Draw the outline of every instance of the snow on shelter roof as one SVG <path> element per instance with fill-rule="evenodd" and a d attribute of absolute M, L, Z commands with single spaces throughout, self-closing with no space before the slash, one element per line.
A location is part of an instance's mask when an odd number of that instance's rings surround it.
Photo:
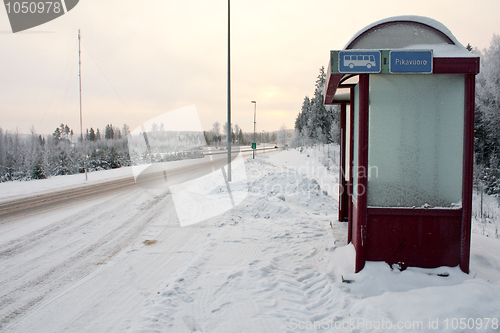
<path fill-rule="evenodd" d="M 373 23 L 367 26 L 355 34 L 346 45 L 343 49 L 432 49 L 435 57 L 455 57 L 460 58 L 467 57 L 478 57 L 469 52 L 443 24 L 431 18 L 419 16 L 397 16 L 384 19 Z"/>

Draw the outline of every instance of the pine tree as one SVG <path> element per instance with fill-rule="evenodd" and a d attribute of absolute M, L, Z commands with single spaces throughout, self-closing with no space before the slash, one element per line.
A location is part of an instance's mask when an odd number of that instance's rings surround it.
<path fill-rule="evenodd" d="M 62 133 L 59 127 L 58 127 L 54 130 L 53 135 L 52 133 L 54 139 L 56 143 L 59 143 L 61 139 L 62 135 Z"/>
<path fill-rule="evenodd" d="M 330 143 L 330 133 L 332 125 L 334 125 L 334 119 L 333 108 L 330 106 L 325 106 L 323 102 L 324 100 L 324 92 L 326 81 L 326 75 L 323 67 L 320 68 L 320 73 L 317 78 L 316 83 L 316 87 L 314 96 L 311 102 L 312 108 L 313 120 L 316 128 L 320 128 L 320 131 L 316 130 L 315 136 L 318 141 L 322 143 Z"/>
<path fill-rule="evenodd" d="M 299 135 L 299 137 L 303 137 L 314 142 L 321 143 L 329 143 L 333 141 L 332 134 L 338 126 L 338 109 L 331 106 L 325 106 L 323 102 L 324 98 L 324 92 L 326 81 L 326 74 L 323 66 L 321 67 L 315 83 L 315 89 L 314 96 L 311 100 L 306 96 L 303 103 L 301 111 L 297 117 L 295 123 L 295 128 Z"/>
<path fill-rule="evenodd" d="M 47 177 L 44 166 L 43 159 L 42 155 L 38 156 L 37 155 L 32 171 L 31 178 L 34 179 L 46 179 Z"/>
<path fill-rule="evenodd" d="M 241 129 L 240 127 L 238 135 L 238 140 L 240 145 L 244 145 L 245 143 L 245 142 L 242 130 Z"/>
<path fill-rule="evenodd" d="M 213 123 L 213 131 L 214 139 L 211 141 L 215 142 L 219 142 L 221 141 L 220 128 L 220 123 L 217 121 Z"/>
<path fill-rule="evenodd" d="M 64 131 L 65 139 L 70 140 L 70 136 L 71 130 L 68 125 L 65 125 L 64 127 Z"/>
<path fill-rule="evenodd" d="M 107 139 L 109 140 L 114 138 L 114 133 L 112 124 L 107 124 L 105 130 L 105 139 Z"/>
<path fill-rule="evenodd" d="M 492 155 L 494 155 L 500 143 L 500 134 L 497 129 L 500 128 L 500 36 L 494 34 L 490 47 L 482 52 L 481 65 L 481 70 L 476 79 L 476 100 L 475 139 L 476 143 L 475 148 L 476 154 L 476 158 L 479 164 L 484 164 L 488 166 Z"/>
<path fill-rule="evenodd" d="M 124 124 L 122 130 L 123 136 L 127 137 L 130 136 L 130 129 L 128 125 L 126 124 Z"/>
<path fill-rule="evenodd" d="M 308 119 L 310 115 L 311 108 L 311 104 L 310 100 L 308 96 L 305 96 L 303 104 L 301 110 L 296 119 L 295 125 L 295 129 L 302 133 L 305 129 Z"/>
<path fill-rule="evenodd" d="M 500 159 L 499 150 L 500 140 L 500 134 L 498 130 L 500 127 L 500 36 L 495 34 L 488 49 L 483 50 L 483 52 L 475 51 L 481 55 L 481 67 L 480 72 L 476 77 L 475 119 L 475 156 L 476 162 L 481 170 L 475 174 L 481 176 L 485 183 L 487 192 L 491 194 L 500 194 L 500 188 L 499 161 Z"/>
<path fill-rule="evenodd" d="M 204 131 L 203 132 L 203 136 L 204 134 L 205 141 L 207 145 L 210 145 L 211 141 L 211 137 L 208 132 Z"/>
<path fill-rule="evenodd" d="M 91 141 L 95 141 L 96 139 L 96 135 L 94 129 L 91 127 L 89 134 L 89 140 Z"/>

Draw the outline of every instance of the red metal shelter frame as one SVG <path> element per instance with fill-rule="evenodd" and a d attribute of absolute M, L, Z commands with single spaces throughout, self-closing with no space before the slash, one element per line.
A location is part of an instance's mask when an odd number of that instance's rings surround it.
<path fill-rule="evenodd" d="M 433 74 L 464 74 L 465 78 L 462 195 L 462 209 L 452 209 L 375 208 L 367 206 L 367 191 L 361 191 L 356 199 L 350 195 L 353 191 L 353 176 L 357 177 L 358 186 L 367 188 L 367 173 L 357 173 L 353 170 L 354 140 L 353 136 L 354 120 L 354 85 L 343 84 L 347 77 L 343 74 L 333 73 L 329 68 L 325 93 L 325 104 L 341 104 L 341 154 L 339 210 L 339 221 L 348 221 L 348 242 L 352 242 L 356 250 L 355 272 L 359 272 L 364 266 L 366 261 L 385 261 L 390 264 L 403 263 L 403 267 L 412 266 L 429 268 L 443 266 L 460 266 L 462 271 L 469 273 L 472 197 L 474 118 L 475 75 L 479 72 L 479 57 L 434 57 L 433 62 Z M 368 146 L 369 88 L 370 74 L 359 74 L 359 100 L 358 167 L 368 169 Z M 338 88 L 350 88 L 350 101 L 334 99 Z M 346 136 L 346 120 L 348 116 L 350 120 L 350 137 Z M 346 144 L 348 140 L 350 150 L 349 161 L 346 161 Z M 346 181 L 344 166 L 349 168 L 350 179 Z M 346 111 L 349 104 L 349 115 Z"/>

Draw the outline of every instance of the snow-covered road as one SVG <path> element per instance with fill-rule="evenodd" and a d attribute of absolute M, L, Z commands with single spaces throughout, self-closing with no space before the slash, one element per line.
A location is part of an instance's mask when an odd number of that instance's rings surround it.
<path fill-rule="evenodd" d="M 145 190 L 136 189 L 132 191 L 124 191 L 102 199 L 88 201 L 56 211 L 52 211 L 26 219 L 1 224 L 1 233 L 0 258 L 2 265 L 0 280 L 2 287 L 2 296 L 0 300 L 0 314 L 3 324 L 30 313 L 34 309 L 82 279 L 103 270 L 114 257 L 127 247 L 136 242 L 156 224 L 165 219 L 175 222 L 175 218 L 171 218 L 172 206 L 165 194 L 154 197 L 147 194 Z M 123 281 L 117 277 L 116 282 Z"/>
<path fill-rule="evenodd" d="M 214 169 L 219 169 L 227 163 L 227 153 L 223 151 L 213 153 L 207 151 L 204 158 L 190 159 L 136 166 L 90 173 L 88 176 L 81 174 L 54 177 L 47 179 L 28 182 L 17 181 L 2 183 L 0 189 L 0 222 L 27 215 L 28 213 L 35 214 L 50 209 L 59 209 L 61 205 L 80 201 L 86 196 L 105 196 L 118 189 L 137 187 L 164 187 L 166 179 L 171 186 L 211 173 Z M 232 155 L 233 159 L 239 156 L 250 156 L 252 152 L 235 150 Z"/>
<path fill-rule="evenodd" d="M 230 308 L 245 313 L 243 324 L 258 331 L 268 324 L 276 328 L 284 325 L 283 314 L 267 312 L 262 304 L 272 305 L 274 290 L 291 291 L 291 295 L 282 298 L 294 313 L 313 312 L 323 304 L 315 304 L 314 288 L 318 294 L 329 278 L 327 274 L 310 274 L 311 267 L 325 267 L 323 253 L 334 245 L 329 222 L 335 220 L 336 200 L 322 192 L 316 182 L 296 173 L 276 175 L 277 168 L 263 159 L 247 161 L 250 193 L 245 203 L 219 217 L 184 228 L 179 227 L 171 197 L 167 191 L 137 187 L 116 193 L 103 199 L 93 200 L 0 225 L 1 286 L 0 313 L 3 328 L 8 331 L 25 332 L 91 332 L 137 330 L 157 328 L 161 331 L 180 332 L 198 330 L 202 327 L 212 330 L 231 331 L 226 315 Z M 287 192 L 276 197 L 269 185 L 287 183 L 290 187 Z M 279 280 L 271 273 L 275 270 L 282 272 Z M 264 315 L 274 320 L 253 320 Z M 311 298 L 310 305 L 303 301 L 304 296 Z M 236 294 L 232 289 L 241 282 L 238 288 Z M 253 281 L 251 286 L 246 286 L 249 278 Z"/>
<path fill-rule="evenodd" d="M 337 204 L 335 192 L 338 171 L 334 165 L 323 166 L 324 157 L 321 152 L 292 150 L 245 160 L 249 194 L 243 202 L 225 213 L 197 224 L 180 227 L 173 200 L 167 189 L 140 187 L 115 192 L 104 198 L 92 199 L 0 225 L 0 330 L 10 332 L 301 332 L 309 331 L 334 332 L 424 332 L 426 329 L 375 329 L 350 323 L 366 320 L 377 323 L 421 323 L 426 328 L 437 319 L 442 331 L 445 318 L 490 318 L 489 328 L 480 332 L 497 332 L 490 321 L 498 317 L 500 306 L 500 244 L 498 240 L 474 234 L 470 275 L 463 274 L 459 268 L 411 269 L 401 272 L 383 263 L 368 263 L 360 274 L 353 274 L 353 247 L 344 245 L 348 224 L 336 222 Z M 344 278 L 353 283 L 342 283 Z"/>

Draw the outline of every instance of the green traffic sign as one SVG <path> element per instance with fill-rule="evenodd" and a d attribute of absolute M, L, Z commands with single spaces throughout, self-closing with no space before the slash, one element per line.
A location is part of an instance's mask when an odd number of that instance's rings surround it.
<path fill-rule="evenodd" d="M 252 143 L 252 149 L 256 149 L 256 143 Z"/>

